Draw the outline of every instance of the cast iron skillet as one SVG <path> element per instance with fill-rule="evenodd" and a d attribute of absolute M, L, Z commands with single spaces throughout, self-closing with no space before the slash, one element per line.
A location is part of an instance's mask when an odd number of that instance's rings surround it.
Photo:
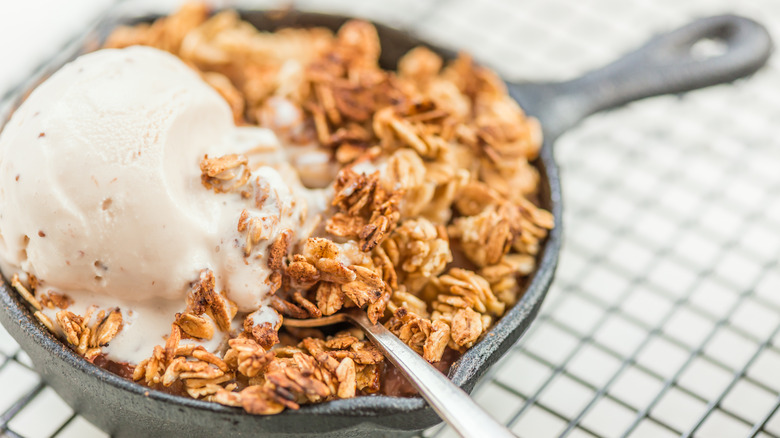
<path fill-rule="evenodd" d="M 676 93 L 734 80 L 754 73 L 766 62 L 772 49 L 770 37 L 762 26 L 746 18 L 727 15 L 701 19 L 675 31 L 654 38 L 636 51 L 605 67 L 568 82 L 508 84 L 511 94 L 531 114 L 541 119 L 545 135 L 544 144 L 536 164 L 541 174 L 542 204 L 554 214 L 556 226 L 545 242 L 538 263 L 538 268 L 529 281 L 524 296 L 483 339 L 454 364 L 449 374 L 454 383 L 470 392 L 479 377 L 522 335 L 536 315 L 553 278 L 561 243 L 562 227 L 561 187 L 551 148 L 555 139 L 587 115 L 645 97 L 667 93 Z M 0 321 L 30 356 L 36 368 L 44 378 L 74 409 L 96 425 L 116 436 L 173 436 L 206 437 L 227 435 L 242 436 L 374 436 L 388 434 L 408 434 L 440 422 L 433 411 L 419 398 L 400 398 L 376 396 L 334 401 L 266 417 L 248 415 L 237 409 L 151 391 L 90 364 L 78 356 L 34 320 L 26 307 L 5 282 L 0 295 Z M 261 29 L 272 30 L 282 27 L 324 26 L 335 30 L 348 18 L 313 13 L 289 12 L 285 16 L 245 10 L 243 17 Z M 377 25 L 383 48 L 381 62 L 385 68 L 394 68 L 397 61 L 408 49 L 424 43 L 405 33 L 382 25 Z M 61 55 L 59 60 L 39 70 L 39 78 L 44 76 L 89 47 L 93 48 L 118 23 L 107 19 Z M 718 56 L 699 60 L 691 55 L 691 46 L 703 39 L 719 40 L 726 49 Z M 453 52 L 429 46 L 448 58 Z M 34 78 L 17 94 L 21 97 L 32 85 Z"/>

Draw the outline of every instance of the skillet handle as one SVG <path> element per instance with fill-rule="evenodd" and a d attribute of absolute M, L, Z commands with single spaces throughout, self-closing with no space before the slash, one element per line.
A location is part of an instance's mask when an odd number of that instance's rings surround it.
<path fill-rule="evenodd" d="M 548 136 L 553 139 L 591 113 L 619 106 L 634 100 L 669 93 L 678 93 L 735 80 L 754 73 L 766 63 L 772 51 L 772 42 L 768 32 L 762 25 L 748 18 L 732 15 L 723 15 L 699 19 L 674 31 L 654 37 L 637 50 L 602 68 L 590 72 L 579 78 L 567 82 L 535 84 L 509 84 L 510 92 L 531 114 L 540 118 Z M 704 40 L 713 40 L 722 46 L 722 52 L 713 56 L 698 56 L 693 46 Z"/>

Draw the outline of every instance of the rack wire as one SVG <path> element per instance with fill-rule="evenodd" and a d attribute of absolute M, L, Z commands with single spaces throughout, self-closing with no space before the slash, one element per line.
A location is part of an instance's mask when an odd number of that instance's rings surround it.
<path fill-rule="evenodd" d="M 473 394 L 477 401 L 522 437 L 780 437 L 780 166 L 780 144 L 773 128 L 780 115 L 780 69 L 776 59 L 750 79 L 678 96 L 653 98 L 591 118 L 556 142 L 556 155 L 561 166 L 565 201 L 565 239 L 558 275 L 539 317 L 518 344 L 483 378 Z M 394 2 L 296 1 L 297 7 L 347 13 L 386 22 L 412 31 L 438 44 L 465 49 L 509 78 L 565 80 L 611 60 L 654 34 L 701 16 L 733 11 L 759 20 L 776 35 L 780 28 L 780 4 L 771 0 L 593 0 L 585 2 L 558 0 L 493 1 L 445 0 Z M 104 435 L 70 409 L 31 369 L 29 359 L 0 328 L 0 431 L 10 437 L 84 437 Z M 456 435 L 441 425 L 426 432 L 423 436 L 441 438 Z"/>

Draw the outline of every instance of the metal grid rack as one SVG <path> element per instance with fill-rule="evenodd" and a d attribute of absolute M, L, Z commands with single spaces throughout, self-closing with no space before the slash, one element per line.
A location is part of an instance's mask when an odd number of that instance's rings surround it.
<path fill-rule="evenodd" d="M 769 66 L 750 79 L 687 94 L 649 99 L 593 118 L 558 140 L 556 154 L 562 169 L 565 203 L 565 241 L 557 278 L 538 319 L 518 344 L 492 369 L 475 390 L 474 397 L 495 416 L 523 437 L 657 437 L 676 436 L 719 437 L 780 437 L 780 193 L 780 142 L 774 134 L 773 122 L 780 119 L 780 64 L 773 58 Z M 670 29 L 698 16 L 734 11 L 758 19 L 780 38 L 780 4 L 772 0 L 593 0 L 586 2 L 559 0 L 492 1 L 438 0 L 395 2 L 297 1 L 297 7 L 350 13 L 408 28 L 434 42 L 467 50 L 508 78 L 566 79 L 604 63 L 642 42 L 655 32 Z M 29 360 L 0 328 L 0 431 L 11 437 L 87 437 L 104 435 L 75 413 L 29 369 Z M 441 425 L 423 434 L 428 437 L 451 437 L 454 433 Z"/>

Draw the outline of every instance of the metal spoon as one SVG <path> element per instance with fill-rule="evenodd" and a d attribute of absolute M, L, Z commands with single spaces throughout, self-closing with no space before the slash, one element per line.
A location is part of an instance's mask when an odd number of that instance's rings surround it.
<path fill-rule="evenodd" d="M 304 320 L 284 318 L 283 324 L 292 327 L 310 328 L 350 322 L 360 327 L 370 339 L 415 387 L 441 418 L 449 424 L 461 436 L 466 438 L 485 437 L 498 438 L 514 436 L 510 431 L 491 417 L 471 399 L 469 395 L 453 383 L 445 376 L 405 344 L 396 336 L 380 324 L 371 324 L 364 311 L 354 308 L 326 317 Z"/>

